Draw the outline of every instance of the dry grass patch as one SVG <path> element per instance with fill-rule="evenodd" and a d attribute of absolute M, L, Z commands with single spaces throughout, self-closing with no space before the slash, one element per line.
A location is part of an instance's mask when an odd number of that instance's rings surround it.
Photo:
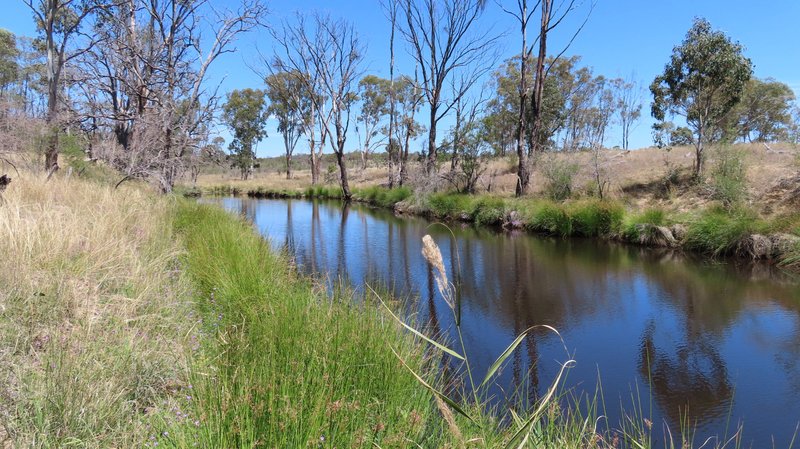
<path fill-rule="evenodd" d="M 0 400 L 0 435 L 19 447 L 43 447 L 73 445 L 83 447 L 141 447 L 153 431 L 148 429 L 150 416 L 160 409 L 179 382 L 186 365 L 185 338 L 189 330 L 187 288 L 176 263 L 179 249 L 171 232 L 169 199 L 156 197 L 137 185 L 114 190 L 107 186 L 58 176 L 45 183 L 44 178 L 22 175 L 13 181 L 4 195 L 5 203 L 0 206 Z"/>

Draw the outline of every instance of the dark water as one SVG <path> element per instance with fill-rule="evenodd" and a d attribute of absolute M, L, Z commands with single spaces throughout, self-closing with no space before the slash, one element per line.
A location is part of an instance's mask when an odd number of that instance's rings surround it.
<path fill-rule="evenodd" d="M 519 332 L 534 324 L 548 324 L 560 330 L 570 354 L 555 335 L 543 332 L 528 337 L 503 372 L 494 394 L 520 386 L 532 395 L 543 392 L 558 372 L 560 363 L 574 357 L 578 364 L 570 371 L 565 385 L 577 394 L 595 395 L 600 378 L 608 425 L 619 428 L 622 408 L 629 413 L 639 410 L 654 423 L 654 439 L 661 440 L 664 423 L 679 431 L 682 422 L 696 429 L 695 446 L 700 446 L 708 435 L 730 435 L 743 423 L 744 447 L 788 447 L 800 420 L 800 287 L 796 280 L 769 266 L 703 262 L 670 252 L 578 239 L 564 240 L 459 227 L 455 231 L 463 285 L 463 326 L 466 348 L 479 373 L 483 373 Z M 331 279 L 348 279 L 356 288 L 368 283 L 390 286 L 398 295 L 412 297 L 412 312 L 445 336 L 452 328 L 452 313 L 436 291 L 431 272 L 421 255 L 421 236 L 430 233 L 441 247 L 448 270 L 455 262 L 449 231 L 419 218 L 398 218 L 388 212 L 330 202 L 234 199 L 221 200 L 225 207 L 248 216 L 276 248 L 287 248 L 302 271 L 320 274 Z"/>

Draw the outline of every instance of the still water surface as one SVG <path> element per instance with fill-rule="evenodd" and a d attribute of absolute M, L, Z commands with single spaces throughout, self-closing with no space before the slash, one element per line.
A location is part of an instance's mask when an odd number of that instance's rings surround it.
<path fill-rule="evenodd" d="M 570 354 L 555 335 L 542 332 L 527 338 L 501 375 L 495 395 L 520 386 L 533 394 L 543 393 L 569 356 L 578 362 L 569 372 L 566 384 L 576 395 L 595 395 L 600 378 L 608 425 L 619 428 L 622 410 L 640 409 L 654 424 L 654 439 L 661 440 L 664 423 L 677 430 L 685 416 L 696 430 L 695 447 L 710 435 L 732 434 L 739 423 L 744 424 L 744 447 L 788 447 L 800 419 L 800 283 L 768 265 L 741 265 L 697 260 L 671 252 L 579 239 L 562 240 L 465 227 L 456 227 L 454 243 L 445 229 L 420 218 L 398 218 L 389 212 L 335 202 L 227 198 L 219 200 L 228 209 L 247 216 L 276 249 L 286 249 L 301 271 L 324 276 L 332 282 L 343 278 L 359 289 L 367 282 L 390 287 L 397 295 L 410 298 L 411 310 L 434 331 L 447 335 L 452 331 L 452 314 L 436 290 L 430 269 L 421 256 L 421 236 L 431 234 L 440 246 L 448 269 L 453 269 L 456 249 L 461 261 L 463 329 L 467 351 L 481 374 L 521 331 L 535 324 L 548 324 L 560 330 Z"/>

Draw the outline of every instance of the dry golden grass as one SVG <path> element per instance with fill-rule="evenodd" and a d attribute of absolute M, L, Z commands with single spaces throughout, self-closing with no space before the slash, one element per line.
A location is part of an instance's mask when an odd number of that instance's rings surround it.
<path fill-rule="evenodd" d="M 23 173 L 12 181 L 0 206 L 0 447 L 44 447 L 72 445 L 82 447 L 142 447 L 149 436 L 148 423 L 153 413 L 160 409 L 185 372 L 187 351 L 185 340 L 191 324 L 185 316 L 189 309 L 188 295 L 176 260 L 180 250 L 171 232 L 170 199 L 157 197 L 140 186 L 111 187 L 58 175 L 46 183 L 43 176 Z"/>
<path fill-rule="evenodd" d="M 655 148 L 646 148 L 629 151 L 613 149 L 603 150 L 600 157 L 602 170 L 606 173 L 610 184 L 610 195 L 640 208 L 659 207 L 675 211 L 684 211 L 704 206 L 712 200 L 703 186 L 688 188 L 679 188 L 666 195 L 659 191 L 661 183 L 670 168 L 686 176 L 691 173 L 694 157 L 694 147 L 676 147 L 668 151 Z M 762 144 L 736 144 L 747 155 L 748 197 L 753 206 L 760 207 L 762 199 L 780 181 L 798 173 L 796 148 L 789 144 L 771 144 L 769 149 Z M 303 190 L 311 184 L 310 170 L 296 170 L 291 180 L 286 180 L 285 175 L 273 170 L 256 173 L 250 180 L 242 181 L 233 171 L 223 174 L 201 174 L 197 182 L 200 188 L 221 185 L 236 186 L 244 190 L 260 187 Z M 545 190 L 546 182 L 542 169 L 549 159 L 567 160 L 578 165 L 580 169 L 574 179 L 574 190 L 579 193 L 588 191 L 594 187 L 593 153 L 588 152 L 547 155 L 541 158 L 533 172 L 532 195 L 540 195 Z M 511 196 L 514 192 L 516 180 L 514 161 L 509 157 L 490 160 L 479 186 L 480 190 L 491 186 L 491 191 L 502 196 Z M 385 183 L 388 173 L 385 167 L 372 166 L 366 170 L 350 166 L 351 187 L 363 187 Z M 714 164 L 713 148 L 707 151 L 707 168 Z M 410 172 L 419 171 L 417 164 L 412 164 Z"/>

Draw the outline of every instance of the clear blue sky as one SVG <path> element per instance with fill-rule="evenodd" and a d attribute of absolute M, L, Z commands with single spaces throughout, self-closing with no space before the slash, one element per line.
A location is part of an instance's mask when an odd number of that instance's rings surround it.
<path fill-rule="evenodd" d="M 750 0 L 597 0 L 589 22 L 568 51 L 567 55 L 581 55 L 583 63 L 594 68 L 595 73 L 611 77 L 627 77 L 633 74 L 645 88 L 663 68 L 674 46 L 679 44 L 696 16 L 706 17 L 713 25 L 744 45 L 746 54 L 753 62 L 756 76 L 762 78 L 771 77 L 788 84 L 800 95 L 800 0 L 772 0 L 768 2 L 754 2 Z M 367 47 L 366 70 L 384 77 L 388 75 L 388 24 L 377 0 L 275 0 L 270 2 L 271 22 L 290 17 L 294 12 L 318 10 L 352 21 Z M 247 67 L 257 60 L 256 47 L 268 55 L 272 50 L 269 34 L 263 31 L 243 38 L 238 45 L 239 51 L 218 61 L 211 74 L 210 83 L 222 82 L 223 92 L 246 87 L 262 87 L 261 79 Z M 480 25 L 504 36 L 501 40 L 503 59 L 519 52 L 519 37 L 512 19 L 490 0 Z M 2 0 L 4 13 L 0 19 L 0 26 L 17 34 L 32 36 L 35 32 L 31 14 L 21 0 Z M 565 22 L 548 41 L 551 52 L 562 48 L 588 9 L 588 0 L 573 16 L 571 22 Z M 644 91 L 644 118 L 633 132 L 631 147 L 647 146 L 651 143 L 648 93 Z M 259 145 L 259 155 L 279 155 L 283 151 L 281 139 L 271 122 L 268 138 Z M 413 70 L 413 63 L 398 36 L 398 72 Z M 609 131 L 606 146 L 619 145 L 619 133 L 616 128 Z M 348 139 L 348 147 L 356 150 L 357 144 L 354 135 Z M 512 7 L 516 0 L 497 0 Z M 211 0 L 220 5 L 229 4 L 224 0 Z M 302 139 L 297 151 L 304 152 Z M 443 132 L 450 124 L 444 123 Z"/>

